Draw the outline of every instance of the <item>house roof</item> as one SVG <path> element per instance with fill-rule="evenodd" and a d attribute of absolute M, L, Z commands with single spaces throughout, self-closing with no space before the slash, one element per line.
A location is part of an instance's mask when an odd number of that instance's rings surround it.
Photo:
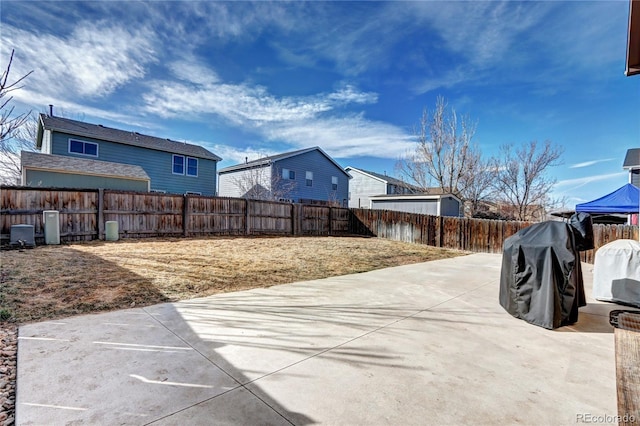
<path fill-rule="evenodd" d="M 384 182 L 390 184 L 414 190 L 420 189 L 416 186 L 415 186 L 396 178 L 389 176 L 370 171 L 354 167 L 349 166 L 344 169 L 348 172 L 350 170 L 355 170 L 372 177 L 376 179 Z"/>
<path fill-rule="evenodd" d="M 40 150 L 42 143 L 42 128 L 54 131 L 62 132 L 82 137 L 86 137 L 161 151 L 217 161 L 222 159 L 201 146 L 145 135 L 140 133 L 116 129 L 100 125 L 92 124 L 65 118 L 40 114 L 37 142 L 37 146 Z"/>
<path fill-rule="evenodd" d="M 627 151 L 623 165 L 624 169 L 636 168 L 640 167 L 640 148 L 635 148 L 627 150 Z"/>
<path fill-rule="evenodd" d="M 32 152 L 26 151 L 21 151 L 21 163 L 23 169 L 28 169 L 71 173 L 76 174 L 92 175 L 150 181 L 150 178 L 144 170 L 139 166 L 88 159 Z"/>
<path fill-rule="evenodd" d="M 287 152 L 265 157 L 255 160 L 226 167 L 219 170 L 218 173 L 222 174 L 247 169 L 259 167 L 263 167 L 271 165 L 276 162 L 284 159 L 300 155 L 316 150 L 320 152 L 323 155 L 345 174 L 350 177 L 346 171 L 334 160 L 319 147 L 315 146 L 316 147 L 307 148 L 299 150 Z"/>
<path fill-rule="evenodd" d="M 461 201 L 458 197 L 453 194 L 449 193 L 438 194 L 422 193 L 416 194 L 406 194 L 398 195 L 396 194 L 378 195 L 368 197 L 371 199 L 381 200 L 390 199 L 394 200 L 398 199 L 413 200 L 426 200 L 439 199 L 451 197 L 458 201 Z"/>

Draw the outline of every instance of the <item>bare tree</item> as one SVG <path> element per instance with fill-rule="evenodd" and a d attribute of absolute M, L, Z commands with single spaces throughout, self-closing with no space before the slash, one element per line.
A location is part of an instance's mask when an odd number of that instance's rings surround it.
<path fill-rule="evenodd" d="M 265 166 L 260 166 L 252 167 L 241 172 L 235 177 L 233 182 L 243 198 L 264 200 L 279 201 L 288 199 L 291 193 L 294 188 L 295 182 L 291 180 L 283 179 L 279 170 L 270 165 Z"/>
<path fill-rule="evenodd" d="M 515 149 L 513 144 L 503 145 L 500 149 L 500 155 L 492 160 L 493 168 L 495 172 L 494 188 L 504 201 L 514 206 L 516 219 L 521 220 L 541 219 L 544 215 L 544 211 L 549 208 L 553 201 L 549 194 L 557 179 L 548 176 L 549 168 L 560 164 L 563 148 L 548 141 L 541 145 L 534 140 Z"/>
<path fill-rule="evenodd" d="M 416 185 L 423 191 L 436 185 L 443 192 L 452 193 L 471 205 L 469 209 L 472 214 L 477 209 L 478 203 L 490 193 L 489 183 L 492 179 L 492 170 L 482 158 L 480 150 L 472 141 L 477 125 L 467 116 L 459 117 L 454 108 L 449 108 L 443 97 L 438 97 L 434 111 L 430 115 L 427 110 L 423 111 L 419 126 L 415 132 L 417 137 L 417 145 L 415 150 L 397 162 L 396 169 L 400 175 Z"/>
<path fill-rule="evenodd" d="M 478 154 L 474 154 L 468 166 L 468 170 L 461 178 L 461 187 L 464 189 L 462 197 L 465 202 L 465 216 L 470 217 L 474 217 L 482 210 L 481 205 L 484 201 L 490 201 L 495 195 L 494 185 L 495 175 L 495 168 L 492 167 L 491 160 L 484 159 Z"/>
<path fill-rule="evenodd" d="M 29 133 L 32 129 L 21 129 L 29 120 L 31 116 L 31 111 L 20 114 L 14 114 L 14 106 L 11 104 L 13 99 L 12 92 L 21 88 L 21 83 L 34 71 L 32 71 L 12 82 L 9 78 L 14 55 L 13 49 L 7 66 L 0 77 L 0 167 L 2 167 L 2 173 L 0 179 L 5 183 L 11 183 L 15 184 L 20 174 L 20 161 L 19 152 L 23 149 L 27 148 L 31 145 L 27 142 Z"/>
<path fill-rule="evenodd" d="M 475 124 L 466 116 L 459 117 L 453 108 L 449 108 L 443 97 L 437 97 L 436 106 L 432 114 L 424 109 L 416 134 L 418 140 L 415 151 L 397 163 L 396 168 L 400 173 L 421 188 L 425 189 L 436 184 L 443 192 L 451 192 L 457 196 L 462 196 L 464 192 L 462 185 L 465 181 L 464 176 L 469 172 L 470 164 L 475 163 L 480 152 L 472 146 L 471 142 L 475 132 Z"/>
<path fill-rule="evenodd" d="M 7 139 L 0 146 L 0 167 L 4 171 L 0 177 L 1 183 L 15 184 L 20 178 L 22 172 L 21 161 L 21 151 L 36 151 L 36 144 L 39 115 L 31 113 L 24 122 L 21 127 L 15 131 L 11 140 Z"/>

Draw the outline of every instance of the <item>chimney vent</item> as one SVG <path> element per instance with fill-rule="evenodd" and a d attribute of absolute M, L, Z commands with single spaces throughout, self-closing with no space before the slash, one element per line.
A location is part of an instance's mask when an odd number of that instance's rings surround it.
<path fill-rule="evenodd" d="M 248 157 L 245 157 L 245 164 L 248 164 Z"/>
<path fill-rule="evenodd" d="M 53 117 L 53 105 L 51 104 L 49 104 L 49 116 L 52 117 Z"/>

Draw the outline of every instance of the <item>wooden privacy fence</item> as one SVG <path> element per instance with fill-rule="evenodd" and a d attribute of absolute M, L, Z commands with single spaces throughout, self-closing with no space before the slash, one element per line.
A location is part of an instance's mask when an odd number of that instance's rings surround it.
<path fill-rule="evenodd" d="M 365 235 L 401 241 L 476 252 L 501 253 L 504 240 L 531 223 L 523 222 L 441 217 L 382 210 L 352 209 L 314 205 L 302 205 L 258 200 L 105 190 L 28 188 L 24 187 L 1 187 L 0 192 L 0 236 L 4 244 L 9 241 L 11 224 L 34 224 L 36 240 L 40 244 L 44 241 L 43 210 L 57 210 L 60 214 L 60 235 L 62 241 L 78 241 L 104 238 L 105 221 L 117 221 L 121 238 L 221 235 Z M 595 249 L 581 253 L 582 260 L 593 264 L 595 250 L 615 239 L 638 239 L 638 227 L 621 225 L 594 225 Z"/>
<path fill-rule="evenodd" d="M 120 238 L 162 237 L 210 235 L 243 235 L 258 234 L 281 235 L 343 235 L 351 232 L 349 209 L 333 207 L 284 203 L 256 200 L 153 193 L 143 193 L 107 190 L 65 189 L 66 190 L 16 187 L 1 187 L 0 208 L 0 236 L 3 243 L 9 242 L 11 225 L 18 224 L 33 224 L 36 240 L 40 244 L 44 241 L 43 210 L 57 210 L 60 215 L 60 236 L 62 241 L 79 241 L 103 238 L 106 221 L 117 221 Z"/>
<path fill-rule="evenodd" d="M 352 209 L 355 225 L 353 229 L 354 233 L 364 234 L 367 230 L 373 235 L 394 240 L 476 252 L 497 253 L 502 253 L 504 239 L 532 224 L 528 222 L 504 221 L 429 216 L 425 215 L 383 210 Z M 638 227 L 625 225 L 604 225 L 598 224 L 593 226 L 595 249 L 581 252 L 581 260 L 593 264 L 596 250 L 609 242 L 619 239 L 638 239 Z"/>

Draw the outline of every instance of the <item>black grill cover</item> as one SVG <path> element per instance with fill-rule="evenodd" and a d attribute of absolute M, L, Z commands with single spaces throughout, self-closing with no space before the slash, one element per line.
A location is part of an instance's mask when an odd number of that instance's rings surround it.
<path fill-rule="evenodd" d="M 500 285 L 500 304 L 509 313 L 532 324 L 551 329 L 577 322 L 578 317 L 578 307 L 586 305 L 580 260 L 574 237 L 575 228 L 563 222 L 543 222 L 523 229 L 505 240 L 504 245 Z"/>
<path fill-rule="evenodd" d="M 579 251 L 584 251 L 594 249 L 594 241 L 592 219 L 589 213 L 579 212 L 571 215 L 569 222 L 573 229 L 576 245 L 576 249 Z"/>

